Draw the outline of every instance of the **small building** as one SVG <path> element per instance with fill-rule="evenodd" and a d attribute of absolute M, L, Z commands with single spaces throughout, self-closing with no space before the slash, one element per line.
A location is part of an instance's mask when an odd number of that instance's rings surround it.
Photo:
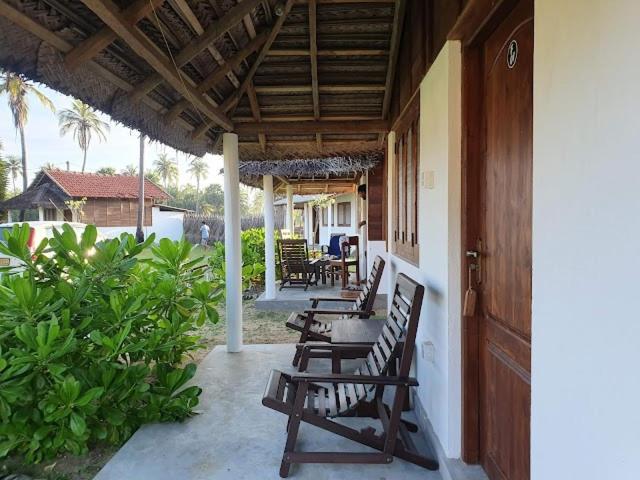
<path fill-rule="evenodd" d="M 65 221 L 75 221 L 96 225 L 103 236 L 112 237 L 124 232 L 135 233 L 138 208 L 138 176 L 104 175 L 56 170 L 41 170 L 26 191 L 0 204 L 0 208 L 9 212 L 9 221 L 12 220 L 11 210 L 38 210 L 38 220 Z M 171 198 L 170 194 L 150 180 L 145 179 L 145 206 L 144 217 L 145 235 L 156 231 L 158 236 L 167 236 L 175 239 L 182 237 L 182 217 L 185 211 L 161 204 Z M 76 209 L 70 202 L 81 202 Z"/>

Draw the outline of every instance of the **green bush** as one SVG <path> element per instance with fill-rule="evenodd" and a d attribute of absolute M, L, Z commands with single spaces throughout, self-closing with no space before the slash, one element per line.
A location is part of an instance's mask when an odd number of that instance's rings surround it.
<path fill-rule="evenodd" d="M 125 234 L 118 239 L 96 242 L 96 228 L 89 225 L 80 240 L 67 224 L 48 243 L 45 239 L 33 253 L 26 247 L 30 228 L 15 226 L 0 246 L 0 253 L 20 258 L 25 263 L 24 272 L 3 275 L 0 283 L 0 457 L 20 453 L 31 463 L 67 452 L 81 454 L 86 452 L 89 444 L 100 441 L 121 444 L 143 423 L 181 420 L 193 414 L 201 389 L 196 386 L 185 386 L 197 370 L 195 364 L 181 365 L 187 353 L 199 348 L 198 339 L 193 333 L 204 321 L 218 321 L 215 306 L 221 296 L 219 286 L 202 280 L 204 271 L 196 267 L 202 260 L 190 258 L 191 246 L 186 242 L 173 242 L 165 238 L 153 247 L 153 235 L 144 244 L 136 244 L 133 236 Z M 141 259 L 140 253 L 150 248 L 153 254 Z"/>
<path fill-rule="evenodd" d="M 242 271 L 243 285 L 244 289 L 248 288 L 252 285 L 264 285 L 265 263 L 265 233 L 264 228 L 251 228 L 241 232 L 242 258 Z M 225 268 L 225 250 L 223 242 L 217 242 L 212 246 L 209 258 L 209 264 L 214 277 L 221 282 L 224 280 Z"/>

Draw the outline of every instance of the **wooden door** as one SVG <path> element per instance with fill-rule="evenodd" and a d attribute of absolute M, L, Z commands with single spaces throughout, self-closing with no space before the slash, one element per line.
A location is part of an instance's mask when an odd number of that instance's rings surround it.
<path fill-rule="evenodd" d="M 533 8 L 531 0 L 523 0 L 497 27 L 483 44 L 483 66 L 485 149 L 481 195 L 483 205 L 480 224 L 481 279 L 480 360 L 480 459 L 490 478 L 504 480 L 525 480 L 530 478 L 530 423 L 531 283 L 532 152 L 533 76 Z"/>

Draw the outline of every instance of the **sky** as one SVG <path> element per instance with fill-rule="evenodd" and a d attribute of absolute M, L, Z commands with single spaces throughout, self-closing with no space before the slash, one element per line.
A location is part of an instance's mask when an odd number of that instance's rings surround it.
<path fill-rule="evenodd" d="M 29 99 L 29 116 L 25 131 L 26 135 L 29 166 L 28 171 L 30 182 L 41 166 L 49 162 L 61 169 L 66 169 L 66 162 L 70 161 L 70 170 L 80 171 L 82 164 L 82 152 L 70 133 L 62 138 L 59 133 L 57 116 L 38 102 L 32 95 Z M 101 143 L 94 137 L 88 151 L 86 171 L 93 172 L 103 167 L 113 167 L 119 172 L 130 164 L 138 165 L 139 149 L 138 133 L 114 122 L 106 115 L 100 113 L 101 119 L 110 123 L 110 131 L 107 135 L 107 141 Z M 15 130 L 6 95 L 0 96 L 0 139 L 4 146 L 4 155 L 21 155 L 19 136 Z M 217 183 L 222 184 L 224 179 L 219 173 L 223 165 L 222 156 L 208 154 L 204 157 L 209 164 L 209 174 L 203 184 Z M 159 153 L 167 153 L 171 158 L 175 158 L 175 149 L 156 142 L 148 142 L 145 151 L 145 162 L 148 170 Z M 72 98 L 59 93 L 43 85 L 35 84 L 53 102 L 57 110 L 71 108 Z M 178 159 L 181 185 L 196 183 L 187 172 L 188 167 L 184 152 L 179 152 Z"/>

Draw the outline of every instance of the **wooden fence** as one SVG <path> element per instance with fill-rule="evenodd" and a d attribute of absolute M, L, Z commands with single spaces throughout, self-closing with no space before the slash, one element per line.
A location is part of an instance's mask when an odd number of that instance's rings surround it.
<path fill-rule="evenodd" d="M 224 241 L 224 217 L 220 215 L 186 214 L 183 221 L 183 226 L 185 238 L 190 242 L 195 244 L 200 242 L 200 227 L 203 220 L 210 227 L 210 237 L 209 244 L 219 241 Z M 241 218 L 241 230 L 264 227 L 264 216 L 250 216 Z M 283 228 L 284 219 L 275 217 L 275 229 Z"/>

